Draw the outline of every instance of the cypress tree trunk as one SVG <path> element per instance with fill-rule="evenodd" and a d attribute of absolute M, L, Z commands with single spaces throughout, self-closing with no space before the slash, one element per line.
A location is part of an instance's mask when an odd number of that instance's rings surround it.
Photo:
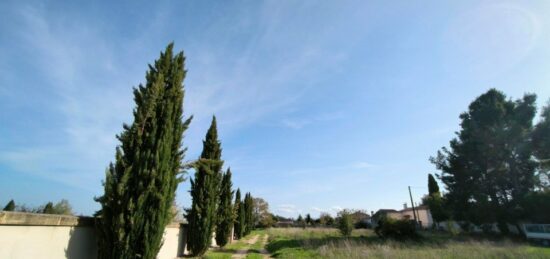
<path fill-rule="evenodd" d="M 101 205 L 101 209 L 95 214 L 99 218 L 96 225 L 98 230 L 99 258 L 143 258 L 152 259 L 156 257 L 161 246 L 165 227 L 172 219 L 171 206 L 174 200 L 177 186 L 182 180 L 182 161 L 185 149 L 181 148 L 183 135 L 192 118 L 182 121 L 184 91 L 182 83 L 185 76 L 183 51 L 173 56 L 173 44 L 169 44 L 166 49 L 154 63 L 146 74 L 146 84 L 134 89 L 134 99 L 136 106 L 133 112 L 133 121 L 131 125 L 123 125 L 124 131 L 117 137 L 122 144 L 116 149 L 115 162 L 108 167 L 104 184 L 104 195 L 96 199 Z"/>
<path fill-rule="evenodd" d="M 223 162 L 221 159 L 221 144 L 218 139 L 216 121 L 215 117 L 213 117 L 212 123 L 203 142 L 203 150 L 200 159 L 194 164 L 195 172 L 195 177 L 191 181 L 191 189 L 192 205 L 187 216 L 189 223 L 189 233 L 188 244 L 191 254 L 195 256 L 201 256 L 206 252 L 211 243 L 212 236 L 217 220 L 217 210 L 221 177 L 221 169 Z"/>
<path fill-rule="evenodd" d="M 218 223 L 216 227 L 216 235 L 215 235 L 217 244 L 221 247 L 225 246 L 229 241 L 231 237 L 231 231 L 233 227 L 234 217 L 234 213 L 232 203 L 233 193 L 232 189 L 231 176 L 231 172 L 229 168 L 226 173 L 223 175 L 223 179 L 221 184 L 220 199 L 217 216 L 219 217 Z"/>

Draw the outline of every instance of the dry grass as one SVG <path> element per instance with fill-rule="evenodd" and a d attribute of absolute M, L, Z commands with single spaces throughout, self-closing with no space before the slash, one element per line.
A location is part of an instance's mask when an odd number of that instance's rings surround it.
<path fill-rule="evenodd" d="M 422 233 L 426 237 L 419 241 L 407 241 L 401 242 L 390 240 L 380 240 L 371 230 L 355 230 L 350 238 L 341 237 L 337 229 L 318 229 L 283 228 L 279 229 L 271 229 L 267 232 L 271 236 L 268 248 L 277 258 L 413 258 L 543 258 L 550 258 L 550 248 L 533 247 L 526 243 L 504 239 L 494 239 L 479 237 L 470 237 L 466 236 L 454 237 L 449 235 Z"/>

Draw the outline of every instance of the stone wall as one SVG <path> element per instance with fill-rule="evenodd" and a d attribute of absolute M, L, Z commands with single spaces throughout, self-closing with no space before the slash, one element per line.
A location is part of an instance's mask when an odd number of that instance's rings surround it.
<path fill-rule="evenodd" d="M 94 226 L 94 219 L 90 217 L 83 217 L 15 212 L 0 212 L 0 258 L 20 259 L 33 258 L 49 258 L 54 259 L 58 258 L 79 259 L 95 259 L 97 254 L 97 241 Z M 187 253 L 185 245 L 187 236 L 185 223 L 172 223 L 165 229 L 163 245 L 158 255 L 158 259 L 170 259 L 177 258 Z"/>

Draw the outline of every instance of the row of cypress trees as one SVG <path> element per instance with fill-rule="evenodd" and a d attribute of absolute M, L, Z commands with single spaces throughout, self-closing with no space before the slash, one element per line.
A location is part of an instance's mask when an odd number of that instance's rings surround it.
<path fill-rule="evenodd" d="M 237 190 L 234 205 L 233 202 L 233 194 L 231 178 L 232 174 L 229 167 L 226 172 L 222 173 L 223 160 L 221 158 L 222 149 L 221 143 L 218 138 L 216 118 L 213 117 L 211 125 L 207 132 L 203 145 L 203 150 L 199 159 L 194 163 L 195 173 L 194 179 L 191 179 L 191 191 L 192 203 L 191 207 L 187 212 L 187 218 L 189 222 L 189 230 L 190 236 L 188 244 L 189 249 L 192 255 L 197 256 L 203 255 L 211 245 L 212 233 L 215 233 L 216 244 L 222 247 L 229 243 L 233 229 L 235 238 L 240 238 L 249 233 L 254 228 L 253 215 L 253 199 L 250 193 L 246 193 L 244 201 L 241 201 L 241 196 L 240 189 Z"/>
<path fill-rule="evenodd" d="M 182 147 L 183 135 L 191 122 L 192 116 L 183 121 L 184 79 L 186 75 L 185 58 L 182 51 L 174 55 L 172 42 L 146 72 L 146 83 L 134 89 L 134 99 L 136 106 L 133 111 L 133 123 L 123 125 L 123 132 L 117 137 L 121 144 L 116 148 L 115 161 L 107 167 L 103 195 L 94 199 L 102 206 L 96 213 L 99 251 L 98 258 L 107 259 L 143 258 L 152 259 L 156 257 L 162 244 L 162 237 L 166 226 L 174 217 L 171 207 L 174 201 L 178 184 L 184 180 L 183 174 L 190 168 L 195 169 L 195 176 L 191 181 L 192 205 L 187 214 L 190 235 L 188 246 L 193 255 L 203 255 L 210 245 L 212 234 L 215 230 L 217 243 L 222 246 L 228 243 L 234 223 L 238 226 L 237 237 L 250 232 L 254 225 L 252 217 L 253 205 L 252 196 L 248 193 L 245 197 L 244 201 L 240 201 L 240 190 L 238 190 L 235 205 L 232 204 L 233 194 L 230 168 L 222 174 L 221 144 L 218 138 L 216 120 L 215 116 L 203 142 L 203 150 L 198 160 L 190 164 L 182 163 L 186 149 Z"/>

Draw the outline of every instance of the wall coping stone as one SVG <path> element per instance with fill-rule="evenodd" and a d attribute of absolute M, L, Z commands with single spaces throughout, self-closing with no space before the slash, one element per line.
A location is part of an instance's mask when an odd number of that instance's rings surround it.
<path fill-rule="evenodd" d="M 61 215 L 51 214 L 31 213 L 23 212 L 0 211 L 0 225 L 27 226 L 73 226 L 86 227 L 84 226 L 94 227 L 95 217 L 83 216 Z M 172 222 L 166 226 L 168 228 L 179 228 L 187 224 L 187 222 L 183 221 L 181 222 Z"/>

